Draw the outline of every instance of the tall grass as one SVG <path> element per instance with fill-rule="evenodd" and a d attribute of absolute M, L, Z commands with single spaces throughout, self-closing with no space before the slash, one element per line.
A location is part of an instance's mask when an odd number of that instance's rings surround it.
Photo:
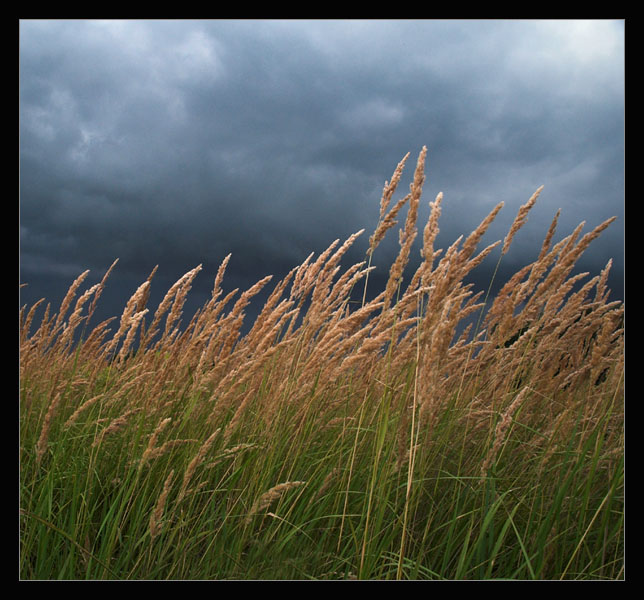
<path fill-rule="evenodd" d="M 87 271 L 73 282 L 57 313 L 44 300 L 20 310 L 20 578 L 32 579 L 623 579 L 623 304 L 608 301 L 607 277 L 610 266 L 586 281 L 573 271 L 579 257 L 613 219 L 582 235 L 583 224 L 555 244 L 557 213 L 533 262 L 516 272 L 493 299 L 463 281 L 495 249 L 501 262 L 541 190 L 521 207 L 505 238 L 479 251 L 479 242 L 503 206 L 497 205 L 468 237 L 460 238 L 444 251 L 435 248 L 443 195 L 430 202 L 431 213 L 422 233 L 422 259 L 411 277 L 403 278 L 404 269 L 416 266 L 411 257 L 424 178 L 425 148 L 419 155 L 409 193 L 391 205 L 408 155 L 383 190 L 379 220 L 363 262 L 344 268 L 341 260 L 359 233 L 305 261 L 274 286 L 256 321 L 242 334 L 246 307 L 271 280 L 268 276 L 243 293 L 221 291 L 229 256 L 219 268 L 210 300 L 183 326 L 183 305 L 201 265 L 176 282 L 156 309 L 147 306 L 154 273 L 134 292 L 119 318 L 94 325 L 90 320 L 114 264 L 100 283 L 80 293 Z M 366 293 L 373 254 L 406 204 L 407 212 L 386 286 L 369 302 Z M 349 301 L 357 290 L 364 298 L 357 307 Z"/>

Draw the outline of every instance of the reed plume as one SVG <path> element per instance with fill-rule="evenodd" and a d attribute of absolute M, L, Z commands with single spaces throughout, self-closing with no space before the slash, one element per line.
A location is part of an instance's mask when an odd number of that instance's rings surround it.
<path fill-rule="evenodd" d="M 161 532 L 163 524 L 162 520 L 168 495 L 170 490 L 171 484 L 174 474 L 174 470 L 171 470 L 164 483 L 162 491 L 158 499 L 149 521 L 149 530 L 151 539 L 154 540 Z"/>
<path fill-rule="evenodd" d="M 246 524 L 249 524 L 254 516 L 271 505 L 274 501 L 282 496 L 286 491 L 306 484 L 306 481 L 291 481 L 276 485 L 260 496 L 252 506 L 246 518 Z"/>

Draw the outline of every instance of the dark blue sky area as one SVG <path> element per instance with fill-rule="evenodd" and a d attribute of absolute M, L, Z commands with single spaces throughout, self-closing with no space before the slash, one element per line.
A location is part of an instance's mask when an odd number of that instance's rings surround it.
<path fill-rule="evenodd" d="M 115 258 L 120 259 L 101 302 L 105 316 L 120 315 L 125 302 L 157 264 L 151 305 L 183 274 L 202 263 L 191 299 L 195 308 L 207 300 L 220 261 L 232 252 L 225 286 L 245 289 L 269 273 L 277 280 L 313 252 L 319 253 L 334 240 L 366 228 L 347 260 L 361 261 L 377 219 L 382 186 L 405 153 L 412 152 L 397 197 L 407 192 L 418 153 L 426 144 L 428 153 L 420 229 L 439 190 L 445 195 L 437 247 L 447 248 L 460 234 L 468 235 L 500 200 L 506 205 L 483 243 L 503 238 L 518 209 L 542 183 L 545 187 L 525 226 L 504 258 L 498 282 L 536 257 L 555 210 L 562 208 L 557 240 L 585 220 L 586 232 L 614 214 L 618 219 L 584 255 L 579 268 L 595 276 L 612 257 L 611 299 L 623 299 L 624 234 L 624 21 L 468 20 L 267 20 L 115 20 L 24 20 L 19 23 L 20 159 L 20 255 L 21 305 L 46 297 L 56 307 L 72 281 L 87 268 L 91 270 L 85 286 L 98 282 Z M 382 281 L 398 248 L 395 229 L 374 257 Z M 477 272 L 477 283 L 486 288 L 497 257 L 491 257 Z"/>

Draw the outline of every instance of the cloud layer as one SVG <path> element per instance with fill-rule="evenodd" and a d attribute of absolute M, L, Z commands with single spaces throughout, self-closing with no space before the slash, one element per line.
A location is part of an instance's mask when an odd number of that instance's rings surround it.
<path fill-rule="evenodd" d="M 269 20 L 35 21 L 20 22 L 20 258 L 23 304 L 45 296 L 56 303 L 74 278 L 88 267 L 97 281 L 116 257 L 121 260 L 114 274 L 113 314 L 158 263 L 157 290 L 162 295 L 173 281 L 198 264 L 205 266 L 195 287 L 198 305 L 208 292 L 220 261 L 231 251 L 230 285 L 247 287 L 268 273 L 279 277 L 307 256 L 364 227 L 367 231 L 351 258 L 360 260 L 377 219 L 380 191 L 401 157 L 412 152 L 400 192 L 405 194 L 420 148 L 428 146 L 424 208 L 442 190 L 445 198 L 438 247 L 445 247 L 462 234 L 467 235 L 501 199 L 507 205 L 489 237 L 502 238 L 518 209 L 542 183 L 545 188 L 505 265 L 510 270 L 534 258 L 555 211 L 561 207 L 560 238 L 585 219 L 588 229 L 617 214 L 618 220 L 588 252 L 580 267 L 596 273 L 613 257 L 612 298 L 623 297 L 624 153 L 624 22 L 616 21 Z M 395 231 L 381 253 L 383 276 L 397 244 Z M 482 285 L 491 271 L 481 270 Z"/>

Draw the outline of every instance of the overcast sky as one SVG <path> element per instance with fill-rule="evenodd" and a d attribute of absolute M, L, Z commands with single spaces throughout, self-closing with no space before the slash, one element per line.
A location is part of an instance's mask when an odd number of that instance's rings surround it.
<path fill-rule="evenodd" d="M 597 274 L 612 257 L 611 299 L 623 299 L 624 237 L 624 21 L 472 20 L 195 20 L 21 20 L 19 26 L 20 281 L 29 285 L 21 290 L 21 305 L 46 297 L 56 309 L 71 282 L 86 269 L 92 270 L 83 289 L 100 280 L 115 258 L 120 259 L 101 300 L 104 316 L 120 315 L 125 302 L 157 264 L 150 309 L 182 274 L 202 263 L 187 310 L 207 301 L 219 263 L 231 252 L 225 287 L 247 288 L 268 273 L 278 279 L 312 253 L 365 227 L 348 261 L 361 261 L 377 219 L 382 188 L 405 153 L 412 152 L 396 198 L 406 194 L 420 148 L 429 148 L 419 230 L 438 191 L 445 195 L 437 247 L 447 248 L 460 234 L 468 235 L 500 200 L 506 204 L 485 242 L 503 238 L 518 209 L 542 183 L 545 187 L 527 223 L 504 258 L 498 282 L 536 257 L 555 210 L 562 208 L 557 240 L 585 220 L 586 232 L 614 214 L 619 218 L 586 253 L 578 269 Z M 397 229 L 373 257 L 383 278 L 397 250 Z M 477 270 L 481 290 L 488 285 L 497 255 Z"/>

